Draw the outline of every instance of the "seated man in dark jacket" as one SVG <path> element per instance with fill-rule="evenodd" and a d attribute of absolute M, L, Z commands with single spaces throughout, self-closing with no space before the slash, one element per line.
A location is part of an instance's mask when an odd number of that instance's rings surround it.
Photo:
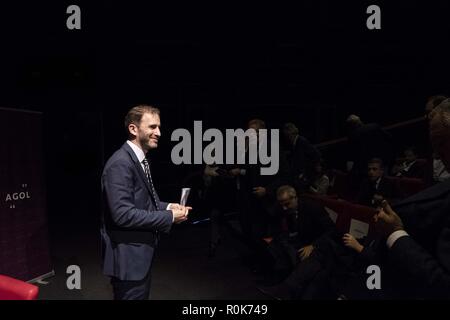
<path fill-rule="evenodd" d="M 335 231 L 335 226 L 324 207 L 311 200 L 300 200 L 297 196 L 295 189 L 287 184 L 277 189 L 277 198 L 279 205 L 279 212 L 285 227 L 283 230 L 273 237 L 273 239 L 268 248 L 275 260 L 274 267 L 275 271 L 286 275 L 290 273 L 299 261 L 303 260 L 309 257 L 314 250 L 321 246 L 322 241 Z"/>
<path fill-rule="evenodd" d="M 383 199 L 387 199 L 394 202 L 400 198 L 400 192 L 395 184 L 393 180 L 389 180 L 384 177 L 384 172 L 382 159 L 374 158 L 368 162 L 367 178 L 362 181 L 357 198 L 357 203 L 368 206 L 376 207 L 376 199 L 379 198 Z"/>
<path fill-rule="evenodd" d="M 402 177 L 412 178 L 425 179 L 425 164 L 421 163 L 422 162 L 417 161 L 418 157 L 416 149 L 413 147 L 407 147 L 404 152 L 404 160 L 402 164 L 398 168 L 397 172 L 395 172 L 395 176 Z"/>

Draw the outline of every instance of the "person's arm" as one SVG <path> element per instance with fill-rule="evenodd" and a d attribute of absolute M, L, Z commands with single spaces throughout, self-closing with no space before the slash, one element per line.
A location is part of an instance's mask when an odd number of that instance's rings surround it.
<path fill-rule="evenodd" d="M 378 253 L 377 251 L 378 243 L 375 239 L 372 243 L 368 245 L 364 245 L 350 234 L 346 233 L 343 237 L 343 242 L 345 246 L 350 248 L 354 250 L 359 254 L 358 256 L 361 260 L 367 264 L 373 264 L 377 263 L 378 259 Z"/>
<path fill-rule="evenodd" d="M 448 239 L 450 239 L 450 229 L 447 229 L 441 237 L 440 243 L 445 242 L 440 247 L 437 254 L 440 261 L 425 250 L 413 239 L 409 236 L 403 236 L 396 240 L 388 252 L 388 255 L 395 265 L 402 269 L 413 278 L 415 282 L 426 290 L 423 297 L 430 298 L 443 298 L 448 299 L 450 296 L 450 282 L 449 259 L 450 245 Z"/>
<path fill-rule="evenodd" d="M 169 232 L 171 228 L 173 220 L 173 212 L 168 210 L 152 211 L 135 208 L 134 197 L 133 166 L 126 162 L 118 160 L 110 166 L 102 177 L 104 190 L 112 221 L 118 226 L 123 228 L 138 229 L 143 229 L 158 230 L 162 232 Z"/>
<path fill-rule="evenodd" d="M 318 194 L 325 195 L 327 194 L 329 186 L 329 178 L 325 175 L 323 175 L 317 182 L 316 186 L 312 188 L 314 188 L 314 192 Z"/>
<path fill-rule="evenodd" d="M 383 203 L 383 210 L 375 217 L 380 230 L 387 236 L 388 256 L 397 268 L 414 279 L 416 286 L 425 290 L 423 294 L 425 298 L 444 298 L 448 299 L 450 296 L 450 216 L 447 220 L 438 238 L 436 250 L 434 256 L 428 252 L 404 231 L 403 225 L 401 220 L 388 204 Z"/>
<path fill-rule="evenodd" d="M 314 247 L 320 247 L 322 243 L 327 243 L 331 239 L 335 237 L 336 233 L 336 225 L 331 219 L 327 211 L 323 207 L 319 206 L 313 209 L 312 216 L 315 221 L 314 226 L 320 230 L 315 239 L 313 239 L 312 243 Z"/>

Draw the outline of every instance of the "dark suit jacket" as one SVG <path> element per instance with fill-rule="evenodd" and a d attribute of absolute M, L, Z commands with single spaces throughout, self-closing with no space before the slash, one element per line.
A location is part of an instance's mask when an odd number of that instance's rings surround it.
<path fill-rule="evenodd" d="M 295 144 L 290 160 L 291 171 L 296 180 L 301 173 L 309 175 L 313 169 L 314 165 L 320 161 L 321 155 L 314 145 L 312 145 L 304 136 L 299 136 Z"/>
<path fill-rule="evenodd" d="M 405 229 L 411 237 L 403 237 L 397 240 L 388 252 L 390 266 L 398 272 L 393 277 L 403 276 L 407 279 L 402 285 L 405 293 L 422 298 L 450 298 L 450 181 L 446 181 L 425 190 L 397 204 L 393 209 L 397 212 L 404 222 Z"/>
<path fill-rule="evenodd" d="M 247 163 L 242 165 L 236 165 L 229 167 L 231 168 L 235 167 L 243 169 L 246 171 L 245 175 L 240 177 L 240 188 L 242 193 L 246 194 L 248 201 L 254 201 L 255 199 L 252 193 L 254 187 L 262 187 L 266 188 L 267 194 L 263 199 L 256 199 L 257 202 L 271 200 L 268 202 L 275 200 L 276 191 L 279 186 L 286 184 L 290 184 L 292 181 L 289 175 L 289 165 L 285 155 L 280 149 L 279 152 L 279 169 L 277 173 L 273 175 L 261 175 L 261 168 L 269 166 L 267 165 L 263 165 L 258 160 L 256 164 Z M 270 154 L 272 153 L 270 139 L 267 144 L 268 152 Z M 245 156 L 248 162 L 249 157 L 247 149 Z"/>
<path fill-rule="evenodd" d="M 335 231 L 335 225 L 322 205 L 321 205 L 314 201 L 305 199 L 300 199 L 298 206 L 298 214 L 297 218 L 291 215 L 285 217 L 289 229 L 288 232 L 297 232 L 297 236 L 289 240 L 290 244 L 298 249 L 304 246 L 312 244 L 316 247 L 320 246 L 323 238 L 330 237 Z M 286 239 L 288 233 L 279 234 L 281 239 Z"/>
<path fill-rule="evenodd" d="M 375 193 L 382 195 L 386 199 L 393 204 L 401 198 L 401 193 L 398 187 L 393 180 L 382 177 L 379 184 L 377 189 L 375 189 L 375 183 L 371 181 L 367 178 L 361 184 L 357 198 L 357 203 L 368 206 L 373 206 L 372 199 Z"/>
<path fill-rule="evenodd" d="M 402 177 L 415 178 L 423 179 L 426 177 L 425 176 L 427 165 L 426 163 L 422 163 L 418 161 L 416 161 L 409 169 L 408 171 L 403 171 L 403 170 L 400 172 Z"/>
<path fill-rule="evenodd" d="M 101 231 L 103 263 L 103 271 L 105 275 L 117 277 L 122 280 L 142 280 L 150 270 L 154 251 L 158 241 L 158 232 L 170 232 L 173 216 L 171 211 L 165 209 L 168 204 L 160 201 L 157 195 L 152 196 L 150 186 L 141 165 L 132 149 L 126 142 L 121 148 L 112 155 L 105 165 L 102 176 L 102 187 L 104 202 Z M 158 202 L 160 210 L 155 209 Z"/>

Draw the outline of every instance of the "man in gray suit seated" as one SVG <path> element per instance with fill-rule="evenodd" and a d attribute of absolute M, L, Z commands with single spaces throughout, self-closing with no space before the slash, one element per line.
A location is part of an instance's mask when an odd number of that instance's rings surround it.
<path fill-rule="evenodd" d="M 101 181 L 104 201 L 101 230 L 102 242 L 103 270 L 104 274 L 110 277 L 115 300 L 144 300 L 149 298 L 151 278 L 151 269 L 154 252 L 157 246 L 160 232 L 168 233 L 173 223 L 180 223 L 186 220 L 189 208 L 178 204 L 161 202 L 157 194 L 151 178 L 149 161 L 146 157 L 147 151 L 157 148 L 160 135 L 160 111 L 155 107 L 144 105 L 140 105 L 130 109 L 125 118 L 125 125 L 128 135 L 128 140 L 109 159 L 104 168 Z"/>

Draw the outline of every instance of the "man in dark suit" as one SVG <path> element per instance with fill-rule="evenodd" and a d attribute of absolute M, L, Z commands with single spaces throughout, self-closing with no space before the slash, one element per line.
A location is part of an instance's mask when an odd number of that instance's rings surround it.
<path fill-rule="evenodd" d="M 384 282 L 392 289 L 387 291 L 388 297 L 405 298 L 450 298 L 450 181 L 446 181 L 423 191 L 403 201 L 392 208 L 384 201 L 383 208 L 376 217 L 377 224 L 380 232 L 387 238 L 386 243 L 389 249 L 387 262 L 386 271 L 389 281 Z M 435 108 L 430 115 L 430 137 L 434 150 L 448 169 L 450 169 L 450 102 L 446 102 Z"/>
<path fill-rule="evenodd" d="M 420 162 L 418 160 L 418 156 L 417 151 L 415 147 L 409 147 L 404 150 L 404 161 L 395 175 L 399 177 L 415 178 L 420 179 L 425 179 L 425 171 L 426 163 Z"/>
<path fill-rule="evenodd" d="M 285 222 L 286 229 L 274 237 L 268 248 L 275 260 L 275 269 L 279 269 L 279 271 L 288 271 L 288 276 L 282 283 L 269 287 L 257 287 L 260 291 L 279 300 L 290 299 L 295 296 L 297 289 L 297 285 L 305 279 L 311 278 L 320 271 L 324 266 L 315 259 L 307 259 L 311 256 L 321 255 L 320 253 L 322 246 L 328 247 L 330 239 L 334 238 L 336 233 L 335 225 L 331 219 L 323 206 L 311 200 L 303 199 L 299 199 L 294 188 L 290 186 L 285 185 L 278 188 L 277 193 L 277 198 L 282 217 Z M 302 265 L 300 269 L 297 266 Z M 287 270 L 280 270 L 283 268 Z"/>
<path fill-rule="evenodd" d="M 367 178 L 363 180 L 360 186 L 359 191 L 357 198 L 357 203 L 368 206 L 377 207 L 377 198 L 386 199 L 390 201 L 397 201 L 400 197 L 400 193 L 396 185 L 393 180 L 386 179 L 384 175 L 383 162 L 381 159 L 376 158 L 369 160 L 367 167 Z"/>
<path fill-rule="evenodd" d="M 149 163 L 145 155 L 149 150 L 157 148 L 160 135 L 160 113 L 158 109 L 147 105 L 141 105 L 131 109 L 125 117 L 125 125 L 128 135 L 128 141 L 110 157 L 104 168 L 102 176 L 102 187 L 104 202 L 101 231 L 102 240 L 103 270 L 104 274 L 111 277 L 111 283 L 113 287 L 114 299 L 139 300 L 148 299 L 150 291 L 151 275 L 151 268 L 154 252 L 157 246 L 160 232 L 168 233 L 173 223 L 179 223 L 186 220 L 189 207 L 161 202 L 155 190 L 151 177 Z"/>

